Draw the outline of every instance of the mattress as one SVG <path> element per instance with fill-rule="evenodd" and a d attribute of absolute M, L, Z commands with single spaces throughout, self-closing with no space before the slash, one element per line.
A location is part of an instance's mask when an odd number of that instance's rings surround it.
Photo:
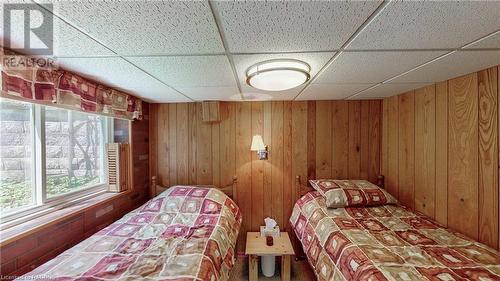
<path fill-rule="evenodd" d="M 325 199 L 318 192 L 313 191 L 300 198 L 294 207 L 290 222 L 314 271 L 319 280 L 488 280 L 500 280 L 500 256 L 498 252 L 439 225 L 423 216 L 412 212 L 402 206 L 388 205 L 374 207 L 326 209 Z"/>
<path fill-rule="evenodd" d="M 242 218 L 239 208 L 229 197 L 217 189 L 196 187 L 174 186 L 147 202 L 142 206 L 87 239 L 19 279 L 26 279 L 89 280 L 227 280 L 230 270 L 234 264 L 234 250 Z"/>

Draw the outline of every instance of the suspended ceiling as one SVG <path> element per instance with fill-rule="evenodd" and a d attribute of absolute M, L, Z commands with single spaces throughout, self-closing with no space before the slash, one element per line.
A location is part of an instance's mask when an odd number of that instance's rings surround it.
<path fill-rule="evenodd" d="M 48 3 L 53 3 L 54 25 L 54 56 L 59 65 L 84 75 L 137 95 L 151 102 L 185 102 L 205 100 L 302 100 L 340 99 L 365 99 L 382 98 L 496 65 L 500 65 L 500 1 L 450 1 L 430 2 L 332 1 L 308 2 L 304 1 L 242 2 L 218 1 L 48 1 L 36 0 L 38 4 L 50 10 Z M 245 85 L 245 70 L 254 63 L 271 58 L 295 58 L 310 63 L 312 79 L 304 85 L 284 92 L 262 92 Z"/>

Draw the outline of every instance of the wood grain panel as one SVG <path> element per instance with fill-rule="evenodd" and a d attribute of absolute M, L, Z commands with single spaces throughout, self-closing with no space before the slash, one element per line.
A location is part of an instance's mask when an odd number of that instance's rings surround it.
<path fill-rule="evenodd" d="M 292 142 L 292 176 L 299 176 L 304 185 L 308 178 L 308 157 L 308 134 L 303 132 L 308 132 L 308 102 L 302 101 L 300 102 L 292 102 L 292 132 L 291 136 Z M 294 203 L 299 197 L 299 191 L 296 185 L 294 183 Z"/>
<path fill-rule="evenodd" d="M 212 179 L 211 184 L 215 185 L 216 186 L 221 186 L 220 169 L 220 162 L 221 164 L 220 157 L 221 152 L 220 149 L 220 124 L 218 123 L 214 123 L 211 127 L 211 155 Z"/>
<path fill-rule="evenodd" d="M 360 178 L 361 158 L 361 145 L 360 141 L 361 125 L 360 127 L 361 119 L 361 101 L 348 101 L 349 119 L 349 140 L 348 144 L 349 149 L 348 162 L 348 178 Z"/>
<path fill-rule="evenodd" d="M 258 157 L 257 153 L 252 153 L 251 170 L 251 202 L 252 206 L 251 211 L 251 229 L 255 231 L 263 224 L 264 219 L 263 205 L 264 199 L 263 162 Z M 251 105 L 251 128 L 252 136 L 257 134 L 262 135 L 263 131 L 264 116 L 263 111 L 263 102 L 253 102 Z M 248 151 L 250 146 L 246 146 Z M 269 190 L 266 196 L 269 196 Z M 268 122 L 271 120 L 265 120 Z"/>
<path fill-rule="evenodd" d="M 292 133 L 292 118 L 293 114 L 292 109 L 292 101 L 285 101 L 283 105 L 283 174 L 283 223 L 282 227 L 286 230 L 292 230 L 287 226 L 289 226 L 288 221 L 291 215 L 293 206 L 296 201 L 294 197 L 294 187 L 295 183 L 292 163 L 293 159 L 293 153 L 292 146 L 293 148 Z"/>
<path fill-rule="evenodd" d="M 283 142 L 284 138 L 283 131 L 283 101 L 272 101 L 272 143 L 279 144 L 273 147 L 273 158 L 271 163 L 274 169 L 272 171 L 272 182 L 271 195 L 272 215 L 283 229 L 285 220 L 283 216 L 284 209 L 283 194 L 283 188 L 284 148 Z"/>
<path fill-rule="evenodd" d="M 236 116 L 235 120 L 236 136 L 236 173 L 238 180 L 237 203 L 241 210 L 243 215 L 243 219 L 242 226 L 240 230 L 239 238 L 237 248 L 240 252 L 244 250 L 244 244 L 247 231 L 252 231 L 251 227 L 252 209 L 252 189 L 252 154 L 254 153 L 249 150 L 251 143 L 252 134 L 251 103 L 235 103 L 236 108 L 235 112 Z"/>
<path fill-rule="evenodd" d="M 123 200 L 124 202 L 120 210 L 120 212 L 125 209 L 126 211 L 131 206 L 137 203 L 143 202 L 148 199 L 148 188 L 150 187 L 149 174 L 149 140 L 150 142 L 149 133 L 149 119 L 150 115 L 149 108 L 149 104 L 143 101 L 143 110 L 144 118 L 141 120 L 136 120 L 131 123 L 131 131 L 129 135 L 131 139 L 131 148 L 133 168 L 132 182 L 133 186 L 133 191 L 131 194 L 130 200 Z"/>
<path fill-rule="evenodd" d="M 464 233 L 470 237 L 478 239 L 478 175 L 478 101 L 477 72 L 466 76 L 453 79 L 448 81 L 449 116 L 448 161 L 449 168 L 448 179 L 449 184 L 448 195 L 448 214 L 461 214 L 448 217 L 448 226 Z"/>
<path fill-rule="evenodd" d="M 187 143 L 188 147 L 188 169 L 189 167 L 188 176 L 188 184 L 197 184 L 197 140 L 198 142 L 197 125 L 198 121 L 197 106 L 195 103 L 188 103 L 188 114 L 189 136 L 189 142 Z M 163 172 L 159 170 L 159 174 Z"/>
<path fill-rule="evenodd" d="M 495 67 L 478 72 L 479 115 L 478 119 L 479 123 L 479 183 L 478 187 L 479 217 L 479 241 L 495 248 L 498 248 L 498 202 L 499 204 L 498 181 L 498 110 L 497 68 Z"/>
<path fill-rule="evenodd" d="M 158 174 L 158 183 L 163 186 L 170 186 L 169 175 L 170 175 L 169 168 L 170 161 L 169 160 L 169 154 L 168 135 L 169 129 L 169 107 L 168 103 L 163 105 L 159 105 L 157 113 L 158 119 L 157 123 L 158 125 L 158 142 L 157 140 L 158 147 L 157 151 L 159 156 L 158 158 L 157 169 L 162 172 Z"/>
<path fill-rule="evenodd" d="M 382 132 L 381 155 L 381 164 L 380 168 L 381 174 L 385 176 L 386 182 L 386 189 L 388 186 L 388 182 L 389 170 L 388 166 L 389 158 L 388 154 L 389 146 L 389 137 L 388 139 L 389 133 L 389 110 L 390 100 L 391 99 L 387 98 L 382 101 Z M 394 191 L 390 192 L 395 195 Z"/>
<path fill-rule="evenodd" d="M 368 128 L 369 132 L 368 136 L 369 140 L 369 148 L 368 156 L 369 154 L 368 165 L 368 179 L 372 182 L 377 182 L 377 177 L 381 174 L 380 170 L 381 136 L 381 101 L 377 100 L 372 100 L 374 101 L 369 101 L 369 114 L 367 118 L 361 117 L 362 121 L 367 121 L 369 124 Z"/>
<path fill-rule="evenodd" d="M 236 176 L 236 125 L 236 105 L 233 103 L 223 103 L 220 109 L 222 122 L 220 124 L 220 150 L 221 154 L 220 158 L 221 180 L 221 185 L 226 186 L 232 183 L 234 175 Z"/>
<path fill-rule="evenodd" d="M 436 84 L 436 145 L 436 154 L 435 158 L 436 172 L 435 187 L 436 185 L 435 196 L 435 220 L 447 227 L 448 211 L 448 202 L 447 204 L 448 196 L 448 86 L 447 82 L 441 82 Z"/>
<path fill-rule="evenodd" d="M 360 118 L 360 171 L 359 178 L 369 178 L 370 153 L 370 121 L 369 123 L 370 115 L 370 101 L 361 101 Z"/>
<path fill-rule="evenodd" d="M 197 178 L 196 183 L 201 184 L 211 184 L 213 179 L 212 176 L 212 160 L 211 162 L 212 152 L 211 139 L 212 137 L 211 124 L 201 121 L 202 117 L 202 104 L 198 102 L 196 107 L 197 133 L 198 137 L 196 140 L 196 154 Z"/>
<path fill-rule="evenodd" d="M 317 101 L 316 104 L 316 154 L 315 158 L 316 160 L 316 178 L 331 178 L 332 174 L 332 124 L 331 101 Z"/>
<path fill-rule="evenodd" d="M 344 179 L 348 178 L 349 148 L 349 112 L 348 101 L 332 101 L 332 140 L 333 144 L 332 151 L 332 177 L 340 179 Z"/>
<path fill-rule="evenodd" d="M 176 140 L 178 144 L 177 146 L 176 161 L 175 161 L 177 168 L 177 180 L 176 184 L 188 184 L 189 180 L 189 170 L 188 166 L 189 156 L 189 151 L 188 147 L 189 139 L 188 106 L 185 102 L 182 104 L 177 104 Z"/>
<path fill-rule="evenodd" d="M 267 102 L 263 104 L 264 123 L 263 126 L 263 138 L 264 142 L 273 152 L 268 154 L 268 161 L 263 161 L 263 179 L 264 191 L 268 193 L 268 194 L 272 194 L 273 187 L 272 180 L 273 174 L 272 172 L 274 155 L 272 132 L 273 131 L 272 124 L 272 103 Z M 273 200 L 272 196 L 264 196 L 264 202 L 263 206 L 264 213 L 264 217 L 272 216 L 272 200 Z"/>
<path fill-rule="evenodd" d="M 400 155 L 399 166 L 407 167 L 415 165 L 415 195 L 414 199 L 415 209 L 434 219 L 440 223 L 494 248 L 500 248 L 499 178 L 499 114 L 500 104 L 498 100 L 499 90 L 499 66 L 498 66 L 415 90 L 414 96 L 415 102 L 415 149 L 405 151 L 399 148 Z M 381 169 L 386 178 L 387 188 L 392 194 L 396 192 L 392 185 L 394 178 L 390 168 L 392 161 L 390 150 L 395 146 L 391 124 L 400 121 L 399 129 L 411 127 L 407 124 L 401 126 L 408 114 L 401 104 L 399 109 L 394 110 L 393 99 L 404 99 L 409 94 L 401 94 L 383 100 Z M 407 176 L 400 173 L 399 198 L 405 192 L 402 183 Z M 406 139 L 402 141 L 400 133 L 399 145 L 405 145 Z M 414 154 L 413 162 L 410 154 Z"/>
<path fill-rule="evenodd" d="M 415 91 L 415 181 L 415 200 L 414 204 L 416 210 L 432 218 L 435 218 L 435 145 L 436 140 L 435 131 L 435 84 L 427 87 L 422 88 Z"/>
<path fill-rule="evenodd" d="M 307 105 L 308 110 L 307 111 L 307 138 L 308 142 L 307 149 L 307 178 L 308 180 L 317 178 L 316 173 L 316 101 L 309 101 Z"/>
<path fill-rule="evenodd" d="M 399 176 L 398 174 L 399 170 L 398 166 L 399 142 L 399 136 L 398 132 L 399 128 L 399 105 L 398 98 L 399 97 L 395 96 L 388 99 L 387 110 L 387 124 L 387 144 L 386 148 L 387 152 L 387 160 L 386 187 L 387 191 L 399 199 Z"/>
<path fill-rule="evenodd" d="M 159 149 L 158 142 L 158 115 L 157 111 L 158 107 L 157 104 L 150 104 L 149 129 L 149 135 L 150 139 L 149 144 L 149 149 L 150 153 L 149 162 L 150 175 L 157 175 L 158 153 L 158 147 Z M 150 198 L 154 196 L 156 191 L 150 187 L 149 194 Z"/>
<path fill-rule="evenodd" d="M 177 184 L 177 154 L 176 156 L 177 150 L 177 104 L 168 104 L 168 122 L 169 120 L 168 129 L 168 139 L 167 139 L 169 158 L 168 156 L 169 162 L 169 181 L 171 185 Z"/>
<path fill-rule="evenodd" d="M 409 92 L 398 96 L 399 108 L 399 128 L 398 132 L 399 136 L 399 152 L 398 156 L 399 168 L 398 172 L 399 180 L 399 199 L 402 204 L 412 209 L 414 208 L 414 168 L 415 164 L 414 159 L 414 150 L 415 136 L 414 131 L 415 127 L 414 116 L 415 118 L 414 105 L 414 92 Z"/>

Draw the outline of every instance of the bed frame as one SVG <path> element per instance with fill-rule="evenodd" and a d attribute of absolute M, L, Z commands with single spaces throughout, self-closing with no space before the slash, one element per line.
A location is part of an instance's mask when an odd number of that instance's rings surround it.
<path fill-rule="evenodd" d="M 237 183 L 238 181 L 236 176 L 234 176 L 231 183 L 225 186 L 218 187 L 214 185 L 190 185 L 188 186 L 203 187 L 214 188 L 218 189 L 224 193 L 229 197 L 235 201 L 237 189 Z M 154 192 L 158 186 L 159 188 L 163 189 L 167 189 L 169 187 L 162 186 L 158 184 L 157 185 L 157 180 L 156 176 L 152 176 L 151 181 L 151 187 Z"/>
<path fill-rule="evenodd" d="M 310 185 L 308 181 L 305 182 L 305 185 L 303 182 L 300 175 L 297 175 L 296 178 L 295 182 L 296 188 L 299 192 L 300 197 L 301 197 L 307 193 L 314 190 Z M 385 179 L 383 175 L 379 175 L 378 177 L 377 175 L 377 181 L 376 183 L 379 187 L 384 188 Z"/>

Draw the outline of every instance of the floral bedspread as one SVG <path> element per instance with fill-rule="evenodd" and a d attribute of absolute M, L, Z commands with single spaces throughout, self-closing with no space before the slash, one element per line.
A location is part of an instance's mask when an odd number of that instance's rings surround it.
<path fill-rule="evenodd" d="M 239 208 L 232 200 L 219 190 L 207 188 L 180 186 L 174 186 L 149 201 L 139 208 L 129 213 L 119 220 L 19 279 L 99 280 L 227 280 L 229 272 L 234 264 L 234 250 L 242 218 Z"/>
<path fill-rule="evenodd" d="M 445 228 L 422 216 L 409 211 L 402 206 L 390 205 L 375 207 L 326 209 L 325 198 L 315 191 L 305 195 L 295 204 L 290 221 L 307 257 L 319 280 L 444 280 L 500 280 L 500 254 L 494 250 Z"/>

